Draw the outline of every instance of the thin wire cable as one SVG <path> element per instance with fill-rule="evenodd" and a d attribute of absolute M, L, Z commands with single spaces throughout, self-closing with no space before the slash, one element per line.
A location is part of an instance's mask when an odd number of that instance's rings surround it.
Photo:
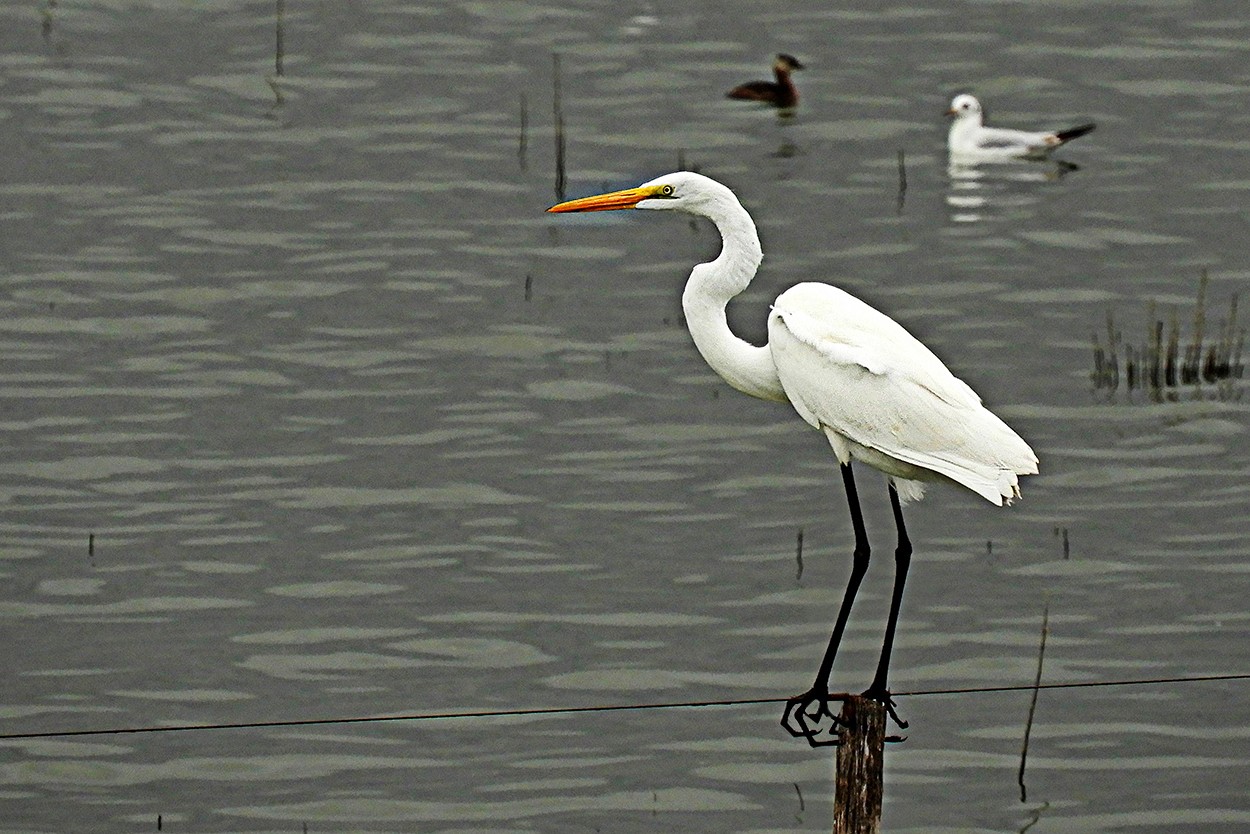
<path fill-rule="evenodd" d="M 263 729 L 371 723 L 467 719 L 510 718 L 666 709 L 753 706 L 785 703 L 785 698 L 754 698 L 655 703 L 526 708 L 499 710 L 473 710 L 347 717 L 202 724 L 175 724 L 156 726 L 50 731 L 0 734 L 0 741 L 93 736 L 224 730 Z M 1234 681 L 1250 681 L 1250 672 L 1212 675 L 1145 678 L 1124 680 L 1010 685 L 902 691 L 892 693 L 895 698 L 998 693 L 1024 691 L 1093 688 Z"/>

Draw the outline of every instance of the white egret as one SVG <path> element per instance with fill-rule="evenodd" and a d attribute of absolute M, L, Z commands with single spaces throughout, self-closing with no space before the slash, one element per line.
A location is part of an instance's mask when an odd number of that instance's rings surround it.
<path fill-rule="evenodd" d="M 961 94 L 953 99 L 946 115 L 954 118 L 948 136 L 948 148 L 951 155 L 988 159 L 1041 158 L 1067 142 L 1093 131 L 1097 125 L 1088 123 L 1057 131 L 1026 131 L 1007 128 L 988 127 L 984 125 L 984 112 L 981 104 L 973 95 Z"/>
<path fill-rule="evenodd" d="M 788 701 L 781 723 L 794 735 L 805 737 L 812 745 L 836 743 L 836 718 L 830 710 L 829 677 L 855 595 L 868 566 L 870 551 L 851 466 L 856 459 L 885 473 L 898 537 L 895 580 L 881 657 L 873 681 L 865 693 L 892 708 L 887 685 L 888 665 L 912 549 L 904 525 L 901 504 L 921 497 L 925 482 L 944 481 L 962 485 L 1000 506 L 1019 496 L 1018 476 L 1037 473 L 1037 458 L 1024 440 L 984 406 L 971 388 L 953 375 L 935 355 L 894 320 L 838 288 L 822 283 L 800 283 L 785 291 L 775 301 L 768 316 L 768 344 L 757 347 L 736 336 L 727 324 L 726 307 L 754 278 L 763 255 L 754 222 L 729 188 L 705 176 L 678 171 L 630 189 L 559 203 L 548 212 L 575 212 L 629 209 L 677 209 L 712 220 L 722 236 L 722 249 L 716 260 L 693 267 L 682 298 L 686 322 L 697 349 L 711 367 L 735 389 L 759 398 L 791 404 L 804 420 L 825 434 L 838 460 L 847 495 L 855 541 L 851 574 L 829 643 L 812 688 Z M 820 728 L 827 718 L 833 726 L 826 731 Z"/>

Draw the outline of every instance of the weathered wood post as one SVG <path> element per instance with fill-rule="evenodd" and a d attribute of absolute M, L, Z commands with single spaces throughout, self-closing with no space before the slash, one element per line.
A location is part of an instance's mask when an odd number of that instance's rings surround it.
<path fill-rule="evenodd" d="M 856 695 L 845 697 L 839 719 L 841 730 L 835 765 L 836 771 L 833 834 L 879 834 L 883 797 L 883 769 L 886 715 L 885 705 L 876 700 Z"/>

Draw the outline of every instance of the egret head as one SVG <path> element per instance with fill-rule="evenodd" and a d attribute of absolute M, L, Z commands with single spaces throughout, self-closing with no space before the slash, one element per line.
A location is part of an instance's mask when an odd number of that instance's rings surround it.
<path fill-rule="evenodd" d="M 975 97 L 969 94 L 962 94 L 956 96 L 952 101 L 946 113 L 946 115 L 960 119 L 971 116 L 979 119 L 983 113 L 981 104 Z"/>
<path fill-rule="evenodd" d="M 706 214 L 704 208 L 711 202 L 728 196 L 733 199 L 732 192 L 726 187 L 702 175 L 686 171 L 681 171 L 658 177 L 637 187 L 569 201 L 551 207 L 546 211 L 555 213 L 598 211 L 626 209 L 676 209 L 698 214 Z"/>

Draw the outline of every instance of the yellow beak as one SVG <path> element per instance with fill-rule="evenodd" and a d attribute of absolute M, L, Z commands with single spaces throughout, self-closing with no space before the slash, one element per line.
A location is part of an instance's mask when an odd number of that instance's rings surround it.
<path fill-rule="evenodd" d="M 572 212 L 603 211 L 635 208 L 637 204 L 643 200 L 656 196 L 661 188 L 657 186 L 643 188 L 632 188 L 563 202 L 548 208 L 547 212 L 557 213 Z"/>

